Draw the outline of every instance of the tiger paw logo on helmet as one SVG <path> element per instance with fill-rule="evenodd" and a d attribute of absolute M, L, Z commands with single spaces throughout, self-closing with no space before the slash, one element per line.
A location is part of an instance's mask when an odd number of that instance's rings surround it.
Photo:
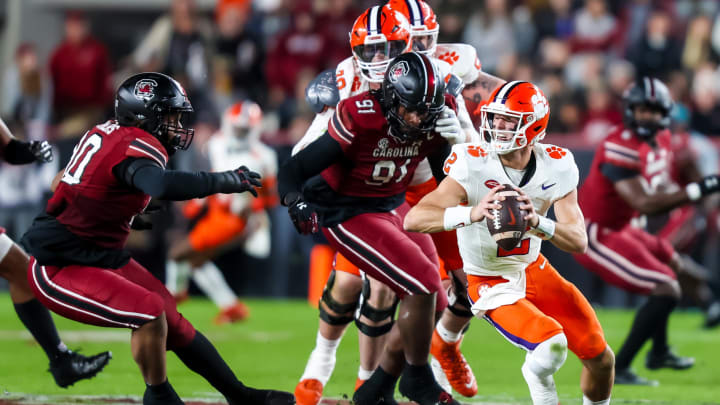
<path fill-rule="evenodd" d="M 137 99 L 146 101 L 154 97 L 154 88 L 158 85 L 156 81 L 152 79 L 143 79 L 136 82 L 134 89 L 134 94 Z"/>
<path fill-rule="evenodd" d="M 409 67 L 406 61 L 400 61 L 394 65 L 390 68 L 389 77 L 390 82 L 394 83 L 402 76 L 406 76 L 409 71 Z"/>
<path fill-rule="evenodd" d="M 561 148 L 555 146 L 551 146 L 551 147 L 546 148 L 546 152 L 547 152 L 549 156 L 555 159 L 560 159 L 565 156 L 567 152 Z"/>
<path fill-rule="evenodd" d="M 533 105 L 534 113 L 536 121 L 541 119 L 547 115 L 549 111 L 548 103 L 544 95 L 535 93 L 531 98 L 531 101 Z"/>

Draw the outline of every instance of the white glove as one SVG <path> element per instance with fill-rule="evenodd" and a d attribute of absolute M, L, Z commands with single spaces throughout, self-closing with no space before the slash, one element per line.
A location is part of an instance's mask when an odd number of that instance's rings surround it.
<path fill-rule="evenodd" d="M 445 106 L 438 119 L 435 125 L 435 131 L 448 141 L 448 143 L 452 145 L 465 142 L 466 140 L 466 135 L 462 128 L 455 112 L 447 106 Z"/>

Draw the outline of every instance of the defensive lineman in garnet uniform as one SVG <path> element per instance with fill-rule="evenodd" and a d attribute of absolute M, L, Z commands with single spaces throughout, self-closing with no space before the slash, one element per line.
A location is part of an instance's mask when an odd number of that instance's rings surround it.
<path fill-rule="evenodd" d="M 587 253 L 575 257 L 581 264 L 615 286 L 631 292 L 647 295 L 649 299 L 638 311 L 627 339 L 617 354 L 615 384 L 656 384 L 635 374 L 630 368 L 631 362 L 647 339 L 652 341 L 652 347 L 646 359 L 646 366 L 651 369 L 662 368 L 686 369 L 693 366 L 695 359 L 674 354 L 667 344 L 668 318 L 682 296 L 676 273 L 686 272 L 685 263 L 666 239 L 652 235 L 641 229 L 631 226 L 630 221 L 635 215 L 661 213 L 702 198 L 720 190 L 720 181 L 717 175 L 708 176 L 683 188 L 676 185 L 671 178 L 671 163 L 673 158 L 670 146 L 671 135 L 667 128 L 670 122 L 670 112 L 673 103 L 668 88 L 656 78 L 642 77 L 623 94 L 624 127 L 619 127 L 608 135 L 596 153 L 590 172 L 579 192 L 579 201 L 586 219 L 589 240 Z"/>
<path fill-rule="evenodd" d="M 400 392 L 420 404 L 457 403 L 435 381 L 427 361 L 436 311 L 442 311 L 447 304 L 447 297 L 442 292 L 437 266 L 437 254 L 430 238 L 426 235 L 405 233 L 402 229 L 403 218 L 409 207 L 404 200 L 404 192 L 419 162 L 428 156 L 439 171 L 448 147 L 447 141 L 435 131 L 435 122 L 447 103 L 454 109 L 453 96 L 444 96 L 444 85 L 428 56 L 412 52 L 401 55 L 391 62 L 380 91 L 363 93 L 340 102 L 325 134 L 294 156 L 280 169 L 279 184 L 282 202 L 289 207 L 289 213 L 299 232 L 310 233 L 318 230 L 318 212 L 323 232 L 332 245 L 354 264 L 364 269 L 369 275 L 390 287 L 401 299 L 399 320 L 391 332 L 380 365 L 369 379 L 356 391 L 353 399 L 355 404 L 375 404 L 379 399 L 392 404 L 395 384 L 401 373 Z"/>
<path fill-rule="evenodd" d="M 269 390 L 253 389 L 242 384 L 206 338 L 178 313 L 173 298 L 160 281 L 130 257 L 124 246 L 134 217 L 143 211 L 151 197 L 169 200 L 184 200 L 222 193 L 256 192 L 260 176 L 244 167 L 219 173 L 166 171 L 167 158 L 176 151 L 189 147 L 194 130 L 182 127 L 182 116 L 193 111 L 184 89 L 171 77 L 158 73 L 141 73 L 126 80 L 119 88 L 116 97 L 116 119 L 94 127 L 85 134 L 76 147 L 69 163 L 56 179 L 57 186 L 44 214 L 38 217 L 22 239 L 32 256 L 28 276 L 36 297 L 52 311 L 76 321 L 106 327 L 123 327 L 132 329 L 131 350 L 147 385 L 143 400 L 143 404 L 183 404 L 166 378 L 165 350 L 173 350 L 188 368 L 198 373 L 223 394 L 230 404 L 262 404 L 283 405 L 295 403 L 292 394 Z"/>

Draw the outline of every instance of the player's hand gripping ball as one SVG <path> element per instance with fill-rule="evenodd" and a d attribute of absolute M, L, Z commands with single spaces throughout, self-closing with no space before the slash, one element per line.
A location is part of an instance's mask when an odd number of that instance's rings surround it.
<path fill-rule="evenodd" d="M 489 232 L 498 245 L 503 249 L 509 251 L 516 247 L 524 236 L 528 224 L 525 218 L 527 212 L 519 208 L 522 203 L 517 199 L 520 195 L 510 184 L 504 184 L 502 188 L 495 194 L 498 196 L 504 196 L 504 201 L 496 200 L 495 203 L 500 205 L 501 209 L 489 209 L 491 216 L 486 219 Z"/>

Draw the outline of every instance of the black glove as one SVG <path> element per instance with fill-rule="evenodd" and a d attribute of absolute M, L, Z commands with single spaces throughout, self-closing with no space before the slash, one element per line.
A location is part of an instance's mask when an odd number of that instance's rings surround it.
<path fill-rule="evenodd" d="M 710 175 L 705 177 L 698 183 L 702 196 L 704 196 L 720 191 L 720 177 L 717 175 Z"/>
<path fill-rule="evenodd" d="M 31 163 L 35 161 L 39 161 L 45 163 L 52 161 L 53 157 L 51 147 L 47 141 L 39 141 L 25 142 L 14 139 L 7 144 L 4 155 L 7 162 L 11 164 L 24 164 Z"/>
<path fill-rule="evenodd" d="M 261 182 L 259 181 L 261 175 L 248 169 L 245 165 L 238 168 L 239 169 L 224 172 L 216 173 L 217 189 L 220 193 L 234 193 L 251 192 L 256 198 L 258 194 L 254 187 L 261 187 Z"/>
<path fill-rule="evenodd" d="M 295 227 L 300 234 L 306 235 L 315 233 L 319 231 L 318 217 L 316 212 L 303 200 L 302 196 L 298 196 L 293 201 L 288 204 L 288 213 Z"/>
<path fill-rule="evenodd" d="M 31 153 L 35 156 L 36 160 L 43 163 L 47 163 L 53 161 L 53 154 L 52 149 L 50 145 L 47 141 L 31 141 L 29 147 Z"/>

